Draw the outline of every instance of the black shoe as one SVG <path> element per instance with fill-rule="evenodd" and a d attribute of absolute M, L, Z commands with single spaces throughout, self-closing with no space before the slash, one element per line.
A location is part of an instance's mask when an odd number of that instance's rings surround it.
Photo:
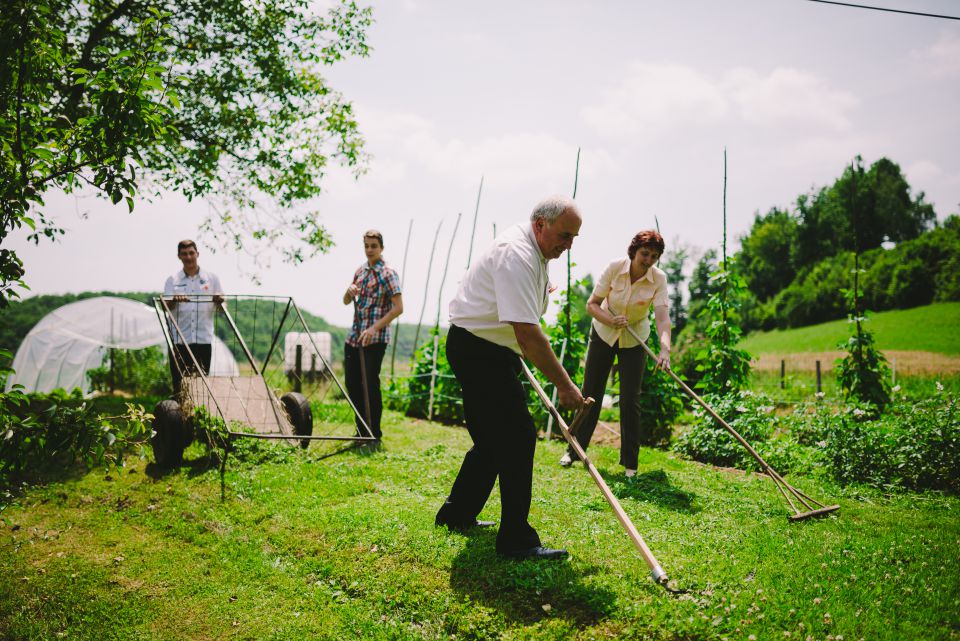
<path fill-rule="evenodd" d="M 452 524 L 437 520 L 434 524 L 439 527 L 441 526 L 446 527 L 451 531 L 458 532 L 465 532 L 475 528 L 485 528 L 492 527 L 496 525 L 495 521 L 476 520 L 472 523 L 460 524 Z"/>
<path fill-rule="evenodd" d="M 520 560 L 530 559 L 539 560 L 564 559 L 568 557 L 568 552 L 564 549 L 553 549 L 541 546 L 537 546 L 520 550 L 507 552 L 497 552 L 501 556 L 509 559 Z"/>

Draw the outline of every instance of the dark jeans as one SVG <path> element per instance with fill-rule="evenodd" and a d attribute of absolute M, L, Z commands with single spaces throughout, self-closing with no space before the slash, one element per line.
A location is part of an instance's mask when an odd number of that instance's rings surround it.
<path fill-rule="evenodd" d="M 541 545 L 536 531 L 528 522 L 531 499 L 533 463 L 537 437 L 535 426 L 526 405 L 526 397 L 519 378 L 521 367 L 518 355 L 508 348 L 491 343 L 451 324 L 446 343 L 447 358 L 462 388 L 466 424 L 474 445 L 466 454 L 449 496 L 437 514 L 436 523 L 456 526 L 472 524 L 483 508 L 498 477 L 501 497 L 501 519 L 496 544 L 497 551 L 503 553 L 517 551 Z"/>
<path fill-rule="evenodd" d="M 615 357 L 619 362 L 620 385 L 620 415 L 621 435 L 620 464 L 629 469 L 637 469 L 638 453 L 640 442 L 649 442 L 651 436 L 648 432 L 641 434 L 640 409 L 640 395 L 645 364 L 646 353 L 640 345 L 622 350 L 618 344 L 611 347 L 592 329 L 586 360 L 582 395 L 593 397 L 595 401 L 576 433 L 577 442 L 586 450 L 594 432 L 598 421 L 607 380 Z M 567 448 L 571 458 L 577 461 L 578 457 L 572 448 Z"/>
<path fill-rule="evenodd" d="M 179 391 L 181 380 L 184 375 L 196 374 L 196 368 L 193 362 L 195 358 L 205 376 L 209 372 L 212 355 L 212 344 L 189 344 L 175 343 L 173 352 L 168 354 L 170 370 L 175 394 Z M 191 351 L 194 356 L 191 358 Z"/>
<path fill-rule="evenodd" d="M 387 345 L 386 343 L 372 343 L 362 348 L 364 361 L 362 369 L 360 358 L 361 349 L 347 344 L 344 349 L 344 372 L 347 391 L 353 404 L 368 423 L 373 436 L 378 439 L 382 438 L 381 426 L 382 406 L 382 398 L 379 376 Z M 370 436 L 359 417 L 355 417 L 358 436 Z M 369 395 L 369 416 L 367 416 L 367 408 L 364 395 L 363 369 L 366 373 L 366 384 Z"/>

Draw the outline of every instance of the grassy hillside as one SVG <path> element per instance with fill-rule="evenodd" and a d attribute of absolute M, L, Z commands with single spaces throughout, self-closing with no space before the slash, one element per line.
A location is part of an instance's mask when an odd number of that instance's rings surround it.
<path fill-rule="evenodd" d="M 569 562 L 508 562 L 495 556 L 493 530 L 455 534 L 433 527 L 434 514 L 448 492 L 469 442 L 467 431 L 386 414 L 384 451 L 368 454 L 355 450 L 324 458 L 322 445 L 305 451 L 284 446 L 258 448 L 245 462 L 232 455 L 227 466 L 227 500 L 221 503 L 217 468 L 203 463 L 198 445 L 189 449 L 185 468 L 165 475 L 136 458 L 120 473 L 93 472 L 67 478 L 0 502 L 0 639 L 278 640 L 283 639 L 796 639 L 953 639 L 960 628 L 957 499 L 938 495 L 896 495 L 836 486 L 815 478 L 790 478 L 792 483 L 818 498 L 842 505 L 838 516 L 792 524 L 774 487 L 764 476 L 725 471 L 687 462 L 659 450 L 642 449 L 638 477 L 625 481 L 614 450 L 597 444 L 590 453 L 667 573 L 689 593 L 673 597 L 650 581 L 647 568 L 582 467 L 559 468 L 560 443 L 540 443 L 536 456 L 532 518 L 545 543 L 571 549 Z M 499 497 L 496 489 L 481 518 L 499 518 Z"/>
<path fill-rule="evenodd" d="M 871 314 L 867 326 L 874 335 L 880 350 L 917 351 L 931 352 L 952 356 L 960 355 L 960 303 L 940 303 L 911 309 L 888 311 Z M 784 354 L 807 352 L 823 352 L 836 350 L 839 343 L 847 339 L 850 334 L 850 325 L 845 319 L 796 329 L 754 333 L 742 341 L 739 346 L 756 356 L 767 353 Z"/>

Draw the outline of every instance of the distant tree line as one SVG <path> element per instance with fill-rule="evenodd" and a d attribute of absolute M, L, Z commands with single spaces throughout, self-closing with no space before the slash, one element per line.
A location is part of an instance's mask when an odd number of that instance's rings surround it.
<path fill-rule="evenodd" d="M 743 277 L 748 288 L 736 305 L 736 319 L 746 331 L 797 327 L 843 318 L 847 312 L 843 291 L 852 287 L 853 251 L 860 251 L 861 285 L 865 306 L 874 311 L 913 307 L 938 302 L 960 300 L 960 219 L 954 214 L 939 225 L 933 208 L 921 192 L 915 196 L 897 164 L 883 157 L 865 170 L 857 158 L 832 185 L 800 195 L 792 212 L 775 206 L 764 215 L 757 214 L 750 230 L 739 239 L 741 247 L 732 260 L 734 269 Z M 717 253 L 710 249 L 699 258 L 689 279 L 687 308 L 673 312 L 681 329 L 687 318 L 693 321 L 690 333 L 703 333 L 695 321 L 715 287 L 709 276 L 717 269 Z M 851 208 L 857 206 L 862 221 L 858 247 L 853 233 Z M 667 253 L 664 263 L 676 262 L 676 254 Z"/>

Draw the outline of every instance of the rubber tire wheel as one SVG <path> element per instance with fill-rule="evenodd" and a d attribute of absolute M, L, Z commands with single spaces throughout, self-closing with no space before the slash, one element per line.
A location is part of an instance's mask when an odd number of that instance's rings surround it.
<path fill-rule="evenodd" d="M 154 410 L 153 428 L 154 434 L 151 439 L 155 461 L 159 466 L 167 468 L 178 466 L 182 463 L 184 449 L 192 439 L 192 431 L 187 424 L 179 404 L 176 400 L 167 399 L 158 403 Z"/>
<path fill-rule="evenodd" d="M 293 427 L 294 433 L 299 436 L 308 436 L 312 435 L 313 429 L 313 417 L 309 402 L 303 394 L 296 392 L 290 392 L 282 396 L 281 401 L 287 413 Z M 300 446 L 305 449 L 309 446 L 310 440 L 305 439 L 300 441 Z"/>

